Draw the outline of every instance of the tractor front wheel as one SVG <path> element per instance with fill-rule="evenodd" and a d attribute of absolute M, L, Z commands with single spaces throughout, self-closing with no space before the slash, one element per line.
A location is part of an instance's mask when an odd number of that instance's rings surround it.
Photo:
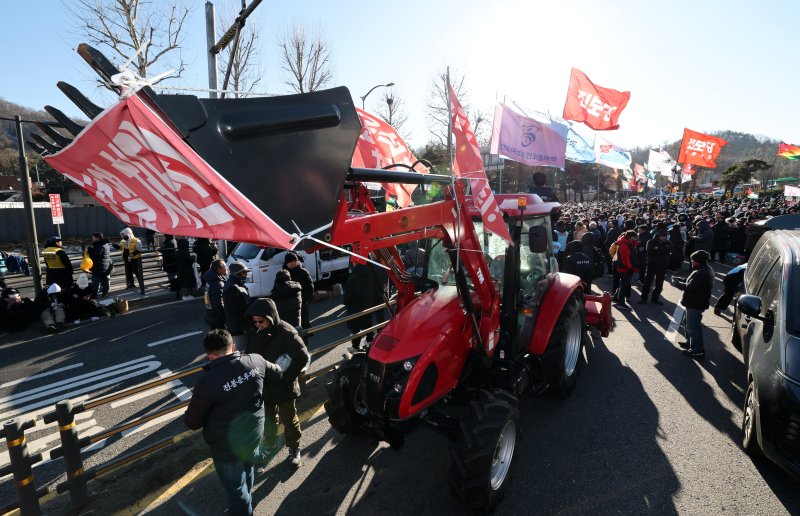
<path fill-rule="evenodd" d="M 324 405 L 331 426 L 340 433 L 347 435 L 354 435 L 366 420 L 366 408 L 364 403 L 363 388 L 361 382 L 362 370 L 366 361 L 366 353 L 355 354 L 340 367 L 336 370 L 333 381 L 326 385 L 328 399 Z"/>
<path fill-rule="evenodd" d="M 575 385 L 585 333 L 585 309 L 582 296 L 576 291 L 566 302 L 554 329 L 542 359 L 545 373 L 545 378 L 550 387 L 549 392 L 558 398 L 567 398 L 571 393 Z"/>
<path fill-rule="evenodd" d="M 518 416 L 517 399 L 508 392 L 500 389 L 480 390 L 477 399 L 470 402 L 470 416 L 460 423 L 461 433 L 452 451 L 452 464 L 450 478 L 453 490 L 460 500 L 475 511 L 484 512 L 493 510 L 501 499 L 509 483 L 511 466 L 518 436 Z"/>

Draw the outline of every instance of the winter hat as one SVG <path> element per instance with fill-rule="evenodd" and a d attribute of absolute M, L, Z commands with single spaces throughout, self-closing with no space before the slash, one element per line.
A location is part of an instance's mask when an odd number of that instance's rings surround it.
<path fill-rule="evenodd" d="M 246 264 L 238 261 L 234 261 L 229 267 L 229 272 L 231 276 L 235 276 L 239 275 L 243 272 L 248 272 L 253 269 L 248 268 Z"/>
<path fill-rule="evenodd" d="M 691 254 L 690 258 L 694 261 L 701 264 L 706 264 L 710 257 L 709 253 L 704 250 L 700 250 Z"/>
<path fill-rule="evenodd" d="M 57 283 L 53 283 L 48 287 L 47 292 L 49 294 L 54 294 L 59 293 L 61 292 L 61 288 Z"/>
<path fill-rule="evenodd" d="M 76 283 L 79 288 L 84 289 L 88 287 L 89 286 L 89 282 L 88 277 L 86 273 L 81 273 L 78 278 L 76 282 Z"/>
<path fill-rule="evenodd" d="M 291 278 L 290 272 L 288 270 L 282 269 L 276 273 L 275 282 L 276 283 L 283 283 L 289 281 Z"/>
<path fill-rule="evenodd" d="M 48 238 L 46 242 L 45 241 L 45 246 L 48 247 L 53 245 L 57 242 L 62 240 L 61 237 L 55 236 L 51 236 L 53 237 Z"/>
<path fill-rule="evenodd" d="M 3 292 L 3 297 L 6 298 L 13 299 L 20 295 L 19 291 L 15 288 L 6 288 Z"/>
<path fill-rule="evenodd" d="M 292 252 L 287 252 L 285 256 L 284 263 L 284 265 L 296 261 L 298 261 L 298 256 L 296 253 Z"/>
<path fill-rule="evenodd" d="M 133 237 L 133 233 L 131 229 L 127 227 L 120 231 L 120 235 L 125 239 L 129 239 Z"/>

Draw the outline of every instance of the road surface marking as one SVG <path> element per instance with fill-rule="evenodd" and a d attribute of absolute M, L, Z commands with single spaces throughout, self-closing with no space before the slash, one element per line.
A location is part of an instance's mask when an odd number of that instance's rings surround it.
<path fill-rule="evenodd" d="M 203 333 L 203 331 L 195 331 L 172 337 L 147 344 L 148 347 L 151 347 L 178 340 Z"/>
<path fill-rule="evenodd" d="M 49 443 L 59 440 L 60 434 L 56 432 L 28 442 L 27 444 L 29 453 L 34 454 L 43 449 L 47 448 Z M 92 435 L 104 430 L 102 427 L 96 426 L 96 420 L 91 419 L 75 426 L 81 437 Z M 10 463 L 10 459 L 7 450 L 0 454 L 0 468 Z M 80 432 L 88 429 L 87 433 L 84 434 Z"/>
<path fill-rule="evenodd" d="M 143 327 L 128 333 L 124 335 L 121 335 L 108 341 L 109 343 L 114 342 L 138 333 L 154 328 L 159 325 L 164 324 L 165 321 L 163 321 Z"/>
<path fill-rule="evenodd" d="M 0 415 L 0 421 L 47 405 L 52 405 L 59 401 L 82 394 L 98 390 L 104 387 L 118 383 L 123 380 L 146 374 L 157 369 L 162 364 L 157 361 L 142 362 L 154 356 L 148 356 L 134 361 L 107 368 L 87 374 L 28 391 L 24 391 L 5 398 L 0 399 L 0 409 L 14 407 L 10 410 Z M 50 395 L 55 395 L 22 407 L 21 402 L 27 402 Z M 109 377 L 109 380 L 98 382 Z"/>
<path fill-rule="evenodd" d="M 80 367 L 84 365 L 82 362 L 80 363 L 74 364 L 42 373 L 11 381 L 6 383 L 0 384 L 0 389 L 8 387 L 31 380 L 59 373 L 68 370 Z"/>
<path fill-rule="evenodd" d="M 131 516 L 140 514 L 151 510 L 167 501 L 191 483 L 204 477 L 210 473 L 214 472 L 213 462 L 210 458 L 204 460 L 193 466 L 190 470 L 174 483 L 164 487 L 160 490 L 150 494 L 132 506 L 115 514 L 118 516 Z"/>
<path fill-rule="evenodd" d="M 144 423 L 121 432 L 120 437 L 126 437 L 164 422 L 170 421 L 184 415 L 185 409 L 180 410 L 176 410 Z"/>
<path fill-rule="evenodd" d="M 680 326 L 684 316 L 685 312 L 684 308 L 680 305 L 676 305 L 672 318 L 666 333 L 665 334 L 665 338 L 670 342 L 674 343 L 680 334 Z"/>

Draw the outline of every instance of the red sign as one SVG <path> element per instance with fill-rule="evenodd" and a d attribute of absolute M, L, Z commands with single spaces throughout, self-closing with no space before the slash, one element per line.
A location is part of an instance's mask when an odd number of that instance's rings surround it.
<path fill-rule="evenodd" d="M 47 163 L 79 185 L 126 224 L 178 235 L 242 241 L 291 250 L 296 244 L 295 239 L 265 214 L 207 163 L 177 134 L 168 121 L 163 119 L 135 94 L 106 110 L 97 118 L 64 150 L 46 157 Z"/>
<path fill-rule="evenodd" d="M 700 167 L 711 168 L 716 168 L 716 160 L 721 150 L 728 142 L 721 138 L 708 135 L 694 131 L 685 128 L 681 147 L 678 159 L 680 163 L 696 165 Z"/>
<path fill-rule="evenodd" d="M 60 194 L 49 194 L 51 209 L 51 213 L 53 221 L 53 224 L 64 224 L 64 220 L 62 207 L 61 203 Z"/>
<path fill-rule="evenodd" d="M 563 113 L 563 118 L 580 122 L 595 130 L 614 130 L 619 128 L 618 121 L 620 115 L 630 99 L 630 92 L 621 92 L 610 88 L 606 88 L 595 85 L 585 74 L 576 68 L 572 67 L 567 97 Z"/>

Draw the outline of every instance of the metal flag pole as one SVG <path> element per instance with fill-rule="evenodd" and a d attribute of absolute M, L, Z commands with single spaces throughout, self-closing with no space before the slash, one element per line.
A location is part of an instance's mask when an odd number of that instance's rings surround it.
<path fill-rule="evenodd" d="M 459 213 L 456 219 L 455 233 L 456 249 L 456 265 L 455 272 L 458 273 L 460 265 L 460 223 L 461 215 L 457 192 L 456 192 L 454 159 L 452 149 L 453 125 L 452 100 L 450 96 L 450 84 L 449 65 L 446 69 L 446 85 L 445 90 L 447 106 L 448 126 L 447 144 L 449 161 L 451 168 L 451 187 L 453 190 L 453 194 Z"/>

